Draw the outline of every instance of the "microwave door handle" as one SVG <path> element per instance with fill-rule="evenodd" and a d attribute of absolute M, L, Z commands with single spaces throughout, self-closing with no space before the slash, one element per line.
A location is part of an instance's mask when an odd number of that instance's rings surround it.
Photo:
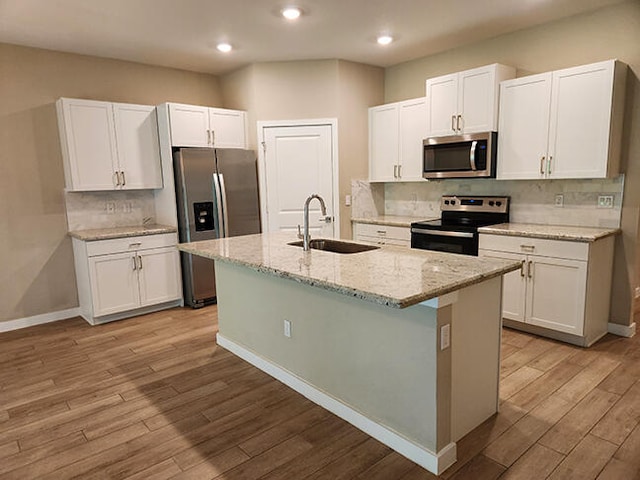
<path fill-rule="evenodd" d="M 470 155 L 469 159 L 472 172 L 477 170 L 475 158 L 476 151 L 477 141 L 473 140 L 471 144 Z"/>

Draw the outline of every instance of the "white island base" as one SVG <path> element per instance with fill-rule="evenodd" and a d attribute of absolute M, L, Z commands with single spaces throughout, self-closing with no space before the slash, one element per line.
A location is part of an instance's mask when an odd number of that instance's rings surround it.
<path fill-rule="evenodd" d="M 456 461 L 456 441 L 498 411 L 502 277 L 498 276 L 448 294 L 403 309 L 386 306 L 255 270 L 242 265 L 219 261 L 215 263 L 218 289 L 219 345 L 237 355 L 433 473 L 439 474 Z M 284 320 L 291 322 L 290 337 L 284 335 Z M 447 347 L 447 325 L 451 328 Z"/>

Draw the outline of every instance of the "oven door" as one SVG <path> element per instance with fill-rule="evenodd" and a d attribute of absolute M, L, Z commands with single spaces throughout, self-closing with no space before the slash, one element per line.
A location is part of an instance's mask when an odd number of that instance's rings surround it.
<path fill-rule="evenodd" d="M 411 227 L 411 247 L 421 249 L 468 255 L 478 255 L 478 234 L 473 232 L 463 231 L 443 230 L 439 230 Z"/>

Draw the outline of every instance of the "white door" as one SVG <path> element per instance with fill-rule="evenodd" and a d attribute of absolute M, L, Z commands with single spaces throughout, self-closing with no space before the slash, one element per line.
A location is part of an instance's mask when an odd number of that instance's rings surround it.
<path fill-rule="evenodd" d="M 179 257 L 179 252 L 173 247 L 168 247 L 142 251 L 138 252 L 138 272 L 140 292 L 140 300 L 141 306 L 152 305 L 175 300 L 181 298 L 181 291 Z"/>
<path fill-rule="evenodd" d="M 263 127 L 264 155 L 264 183 L 266 190 L 266 219 L 263 223 L 268 231 L 287 231 L 296 232 L 298 225 L 303 225 L 303 206 L 307 197 L 312 194 L 318 194 L 324 199 L 327 210 L 327 216 L 333 217 L 337 214 L 334 208 L 334 188 L 333 173 L 334 169 L 332 125 L 324 125 Z M 320 203 L 314 199 L 310 205 L 309 225 L 311 236 L 334 237 L 334 223 L 321 221 Z"/>
<path fill-rule="evenodd" d="M 554 258 L 529 256 L 528 270 L 530 275 L 527 296 L 527 310 L 526 314 L 527 322 L 531 324 L 581 336 L 583 332 L 587 271 L 587 262 Z"/>
<path fill-rule="evenodd" d="M 458 96 L 458 74 L 456 73 L 427 80 L 426 85 L 427 111 L 427 136 L 429 137 L 453 135 L 459 133 L 456 129 L 457 104 Z"/>
<path fill-rule="evenodd" d="M 136 258 L 134 254 L 128 252 L 124 253 L 98 256 L 89 258 L 89 271 L 93 302 L 94 316 L 100 316 L 133 309 L 140 306 Z"/>
<path fill-rule="evenodd" d="M 211 146 L 211 140 L 209 126 L 209 108 L 206 107 L 170 103 L 169 110 L 171 137 L 172 146 L 195 147 L 206 147 Z"/>
<path fill-rule="evenodd" d="M 614 61 L 610 61 L 553 72 L 549 150 L 551 161 L 549 171 L 551 178 L 606 178 L 610 129 L 611 107 L 614 73 Z"/>
<path fill-rule="evenodd" d="M 218 148 L 246 148 L 246 112 L 242 111 L 225 109 L 209 108 L 209 122 L 213 145 Z"/>
<path fill-rule="evenodd" d="M 62 99 L 66 142 L 69 153 L 72 186 L 71 190 L 87 191 L 96 190 L 111 190 L 115 188 L 114 174 L 117 166 L 117 150 L 111 103 L 106 102 L 71 99 Z"/>
<path fill-rule="evenodd" d="M 457 118 L 457 123 L 460 133 L 469 133 L 490 131 L 494 130 L 493 118 L 495 93 L 495 78 L 496 70 L 494 66 L 488 66 L 462 72 L 459 74 L 458 103 L 459 125 Z"/>
<path fill-rule="evenodd" d="M 378 106 L 369 109 L 369 178 L 371 182 L 384 182 L 396 180 L 399 150 L 399 113 L 398 104 L 394 104 Z"/>
<path fill-rule="evenodd" d="M 124 189 L 162 188 L 162 179 L 159 146 L 156 108 L 152 106 L 125 104 L 113 104 L 118 151 L 119 169 L 123 173 Z"/>
<path fill-rule="evenodd" d="M 402 181 L 422 181 L 423 161 L 423 141 L 426 137 L 426 122 L 427 118 L 426 111 L 426 98 L 413 99 L 399 103 L 399 154 L 400 162 L 398 176 Z"/>
<path fill-rule="evenodd" d="M 503 82 L 501 86 L 497 163 L 497 178 L 502 179 L 536 179 L 545 178 L 546 173 L 552 77 L 551 72 Z"/>

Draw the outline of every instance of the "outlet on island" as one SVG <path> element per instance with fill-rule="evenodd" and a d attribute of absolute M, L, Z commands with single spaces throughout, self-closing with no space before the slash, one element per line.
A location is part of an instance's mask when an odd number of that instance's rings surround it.
<path fill-rule="evenodd" d="M 291 323 L 290 321 L 285 319 L 284 322 L 284 326 L 283 324 L 284 329 L 283 332 L 285 337 L 290 338 L 291 338 Z"/>

